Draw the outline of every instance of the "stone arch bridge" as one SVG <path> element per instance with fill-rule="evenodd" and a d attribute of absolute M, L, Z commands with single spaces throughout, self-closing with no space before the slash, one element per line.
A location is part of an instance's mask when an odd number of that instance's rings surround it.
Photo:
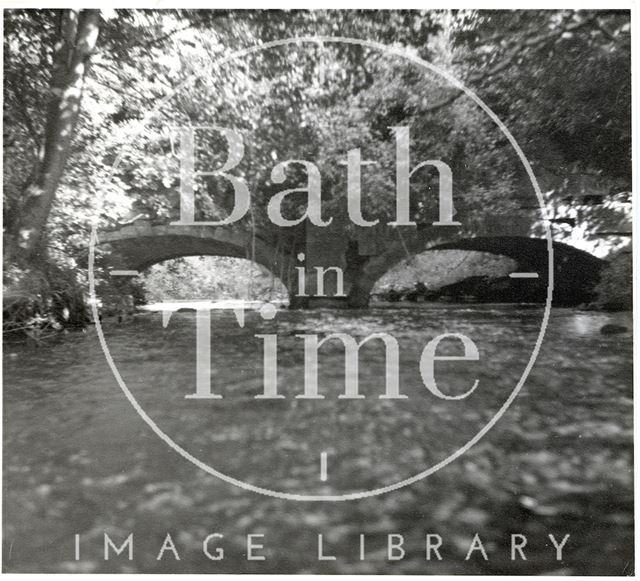
<path fill-rule="evenodd" d="M 347 238 L 344 224 L 323 228 L 307 225 L 300 244 L 284 252 L 266 239 L 261 233 L 235 227 L 183 226 L 143 219 L 98 234 L 98 243 L 105 252 L 108 265 L 113 269 L 141 271 L 158 262 L 184 256 L 213 255 L 252 259 L 279 277 L 289 290 L 291 307 L 298 308 L 325 306 L 366 307 L 375 282 L 391 268 L 406 258 L 428 250 L 455 249 L 486 252 L 511 258 L 518 263 L 518 271 L 538 273 L 539 281 L 546 285 L 548 269 L 547 240 L 524 235 L 505 235 L 493 228 L 488 236 L 471 236 L 454 227 L 394 227 L 387 225 L 356 229 L 354 234 Z M 588 253 L 563 243 L 554 242 L 554 303 L 563 304 L 587 301 L 605 262 Z M 343 271 L 344 297 L 338 296 L 337 276 L 329 267 L 339 267 Z M 305 265 L 305 293 L 298 293 L 298 267 Z M 323 296 L 317 294 L 318 269 L 325 269 Z M 297 258 L 304 253 L 304 261 Z"/>

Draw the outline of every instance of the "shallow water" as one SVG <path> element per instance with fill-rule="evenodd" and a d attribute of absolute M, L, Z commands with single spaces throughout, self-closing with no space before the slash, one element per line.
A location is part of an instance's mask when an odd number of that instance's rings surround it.
<path fill-rule="evenodd" d="M 40 344 L 4 346 L 4 570 L 12 572 L 149 572 L 502 573 L 630 574 L 632 570 L 632 334 L 602 335 L 599 329 L 608 322 L 631 327 L 631 314 L 607 314 L 554 309 L 537 360 L 521 391 L 493 428 L 469 451 L 426 478 L 384 495 L 341 502 L 298 502 L 260 495 L 207 474 L 172 450 L 138 416 L 113 377 L 94 329 Z M 242 328 L 229 310 L 212 312 L 211 387 L 222 399 L 187 399 L 195 390 L 195 313 L 175 312 L 164 330 L 160 313 L 146 313 L 125 324 L 103 323 L 108 349 L 129 391 L 159 429 L 189 454 L 229 477 L 259 487 L 297 495 L 344 495 L 390 486 L 445 461 L 489 423 L 513 391 L 529 361 L 540 330 L 543 310 L 536 305 L 426 305 L 351 311 L 279 311 L 274 321 L 263 321 L 255 311 L 248 311 Z M 400 390 L 407 399 L 384 399 L 384 350 L 375 341 L 360 350 L 360 399 L 339 399 L 344 390 L 344 350 L 336 340 L 321 348 L 319 390 L 325 399 L 300 399 L 304 386 L 303 334 L 325 335 L 344 332 L 359 340 L 374 332 L 393 334 L 400 346 Z M 423 348 L 434 336 L 454 332 L 467 334 L 477 344 L 481 360 L 436 363 L 436 382 L 444 394 L 459 395 L 479 381 L 475 392 L 463 400 L 441 400 L 424 387 L 418 366 Z M 279 400 L 259 400 L 263 375 L 262 341 L 256 334 L 278 334 Z M 103 559 L 104 532 L 120 544 L 133 531 L 135 553 Z M 202 540 L 215 532 L 223 534 L 224 560 L 210 561 L 202 552 Z M 391 563 L 387 561 L 386 534 L 403 534 L 405 557 Z M 265 561 L 247 561 L 246 535 L 263 534 Z M 425 560 L 425 534 L 441 534 L 443 560 Z M 527 535 L 526 561 L 510 559 L 510 534 Z M 547 535 L 570 536 L 560 563 Z M 173 535 L 180 562 L 169 552 L 156 559 L 167 533 Z M 477 551 L 464 560 L 476 532 L 485 544 L 488 561 Z M 335 560 L 318 562 L 318 533 Z M 462 345 L 442 342 L 438 354 L 460 355 Z M 79 560 L 74 556 L 74 534 L 82 539 Z M 320 455 L 327 457 L 326 481 L 321 478 Z M 359 555 L 360 534 L 365 534 L 366 558 Z"/>

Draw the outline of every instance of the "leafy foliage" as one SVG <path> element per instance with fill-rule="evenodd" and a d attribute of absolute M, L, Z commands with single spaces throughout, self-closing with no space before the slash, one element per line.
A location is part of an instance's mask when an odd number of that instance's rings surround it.
<path fill-rule="evenodd" d="M 437 250 L 424 253 L 404 261 L 386 273 L 375 285 L 373 293 L 382 293 L 389 290 L 413 289 L 418 282 L 424 284 L 426 289 L 437 289 L 445 285 L 454 283 L 471 276 L 486 275 L 493 278 L 505 276 L 514 271 L 516 266 L 513 260 L 487 253 L 451 250 Z"/>
<path fill-rule="evenodd" d="M 140 215 L 162 220 L 177 214 L 180 144 L 170 127 L 205 124 L 233 127 L 243 132 L 246 156 L 234 172 L 246 179 L 253 194 L 253 211 L 239 227 L 259 227 L 270 243 L 294 253 L 303 236 L 301 228 L 272 229 L 263 211 L 273 193 L 282 189 L 269 180 L 272 166 L 286 159 L 313 159 L 320 168 L 327 215 L 343 210 L 346 189 L 345 150 L 360 146 L 363 159 L 376 161 L 375 171 L 362 168 L 364 218 L 388 220 L 394 209 L 394 150 L 391 126 L 410 125 L 412 160 L 440 158 L 453 168 L 456 210 L 472 224 L 474 216 L 489 212 L 507 217 L 522 204 L 525 177 L 509 144 L 489 119 L 458 88 L 402 59 L 366 47 L 325 42 L 303 42 L 264 50 L 223 62 L 233 51 L 295 36 L 351 36 L 384 43 L 427 59 L 477 92 L 508 125 L 538 172 L 546 173 L 545 188 L 566 197 L 569 177 L 589 172 L 616 183 L 617 192 L 630 190 L 630 40 L 628 11 L 420 11 L 102 10 L 96 24 L 100 31 L 95 49 L 80 56 L 87 65 L 80 79 L 83 101 L 70 101 L 75 119 L 67 128 L 55 126 L 58 86 L 73 79 L 56 77 L 60 58 L 56 48 L 65 38 L 64 22 L 86 22 L 91 11 L 5 10 L 4 211 L 5 259 L 22 269 L 41 268 L 42 259 L 74 272 L 80 285 L 90 223 L 96 219 L 101 229 Z M 197 218 L 218 218 L 229 213 L 233 198 L 229 183 L 209 176 L 196 182 Z M 412 214 L 419 223 L 433 221 L 437 173 L 423 169 L 412 177 Z M 198 169 L 219 168 L 226 158 L 226 143 L 212 132 L 199 136 Z M 21 260 L 21 231 L 35 232 L 45 247 Z M 35 217 L 33 184 L 45 178 L 50 204 L 41 204 Z M 306 184 L 306 173 L 293 165 L 287 169 L 286 188 Z M 304 210 L 305 196 L 289 197 L 286 212 L 294 218 Z M 47 151 L 57 147 L 64 153 L 46 173 Z"/>
<path fill-rule="evenodd" d="M 175 259 L 154 265 L 142 276 L 145 297 L 151 302 L 159 302 L 175 300 L 222 299 L 236 298 L 240 297 L 255 300 L 288 299 L 286 289 L 280 280 L 258 265 L 247 260 L 227 257 L 198 256 Z"/>

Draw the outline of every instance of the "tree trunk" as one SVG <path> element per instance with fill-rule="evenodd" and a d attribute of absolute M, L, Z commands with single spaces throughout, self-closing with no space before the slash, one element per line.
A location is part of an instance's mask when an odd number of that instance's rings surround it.
<path fill-rule="evenodd" d="M 44 256 L 45 227 L 69 152 L 80 110 L 80 105 L 89 59 L 95 48 L 99 30 L 99 10 L 61 10 L 58 40 L 54 48 L 53 65 L 43 143 L 40 151 L 39 162 L 34 179 L 25 191 L 25 201 L 19 216 L 16 231 L 16 242 L 19 254 L 27 261 L 36 261 Z"/>

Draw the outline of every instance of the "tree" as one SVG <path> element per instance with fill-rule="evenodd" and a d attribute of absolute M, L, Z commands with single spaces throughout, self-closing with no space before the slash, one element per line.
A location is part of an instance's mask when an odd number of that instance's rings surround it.
<path fill-rule="evenodd" d="M 81 102 L 89 60 L 96 46 L 99 29 L 99 10 L 60 10 L 57 15 L 55 38 L 51 60 L 51 70 L 47 98 L 46 113 L 42 135 L 31 127 L 32 137 L 40 141 L 37 161 L 26 186 L 21 208 L 13 225 L 15 241 L 20 252 L 26 260 L 33 260 L 44 252 L 44 230 L 69 154 L 80 112 Z M 29 112 L 25 112 L 25 123 L 30 126 Z M 18 38 L 18 43 L 26 40 Z"/>

